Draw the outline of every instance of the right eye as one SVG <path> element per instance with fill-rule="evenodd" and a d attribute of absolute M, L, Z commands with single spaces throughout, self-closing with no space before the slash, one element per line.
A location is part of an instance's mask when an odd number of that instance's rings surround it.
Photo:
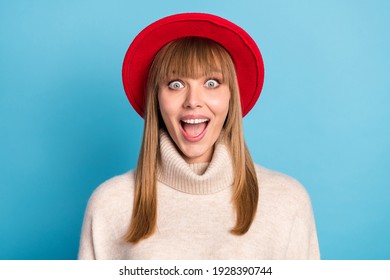
<path fill-rule="evenodd" d="M 168 83 L 168 87 L 171 89 L 175 89 L 173 90 L 184 88 L 184 84 L 181 81 L 175 80 L 173 81 L 172 81 Z"/>

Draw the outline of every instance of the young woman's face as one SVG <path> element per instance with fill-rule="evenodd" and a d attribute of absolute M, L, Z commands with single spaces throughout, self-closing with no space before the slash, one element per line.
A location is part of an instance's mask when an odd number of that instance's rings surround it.
<path fill-rule="evenodd" d="M 210 162 L 213 153 L 214 145 L 220 134 L 228 112 L 230 96 L 230 92 L 228 84 L 223 81 L 222 73 L 216 72 L 209 76 L 205 76 L 198 78 L 192 78 L 176 77 L 166 82 L 159 85 L 158 100 L 161 114 L 169 134 L 181 152 L 185 160 L 189 163 Z"/>

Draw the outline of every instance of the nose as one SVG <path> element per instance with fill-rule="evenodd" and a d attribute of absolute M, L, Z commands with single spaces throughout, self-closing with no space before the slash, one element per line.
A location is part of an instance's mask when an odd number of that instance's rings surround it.
<path fill-rule="evenodd" d="M 186 93 L 186 97 L 185 101 L 183 105 L 186 109 L 190 109 L 201 108 L 203 105 L 202 89 L 200 86 L 196 85 L 192 85 L 190 86 L 189 86 Z"/>

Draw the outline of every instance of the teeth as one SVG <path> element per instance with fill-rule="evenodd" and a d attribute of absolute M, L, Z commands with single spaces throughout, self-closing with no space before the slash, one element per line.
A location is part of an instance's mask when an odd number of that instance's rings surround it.
<path fill-rule="evenodd" d="M 187 120 L 181 120 L 185 123 L 192 124 L 197 124 L 201 123 L 206 122 L 209 120 L 207 119 L 189 119 Z"/>

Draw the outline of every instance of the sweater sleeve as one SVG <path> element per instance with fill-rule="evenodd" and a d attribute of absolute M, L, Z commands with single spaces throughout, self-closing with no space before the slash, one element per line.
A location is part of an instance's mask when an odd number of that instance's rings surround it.
<path fill-rule="evenodd" d="M 92 260 L 96 259 L 95 254 L 93 240 L 92 218 L 91 207 L 87 207 L 86 213 L 85 214 L 83 223 L 79 249 L 78 255 L 78 259 L 83 260 Z"/>
<path fill-rule="evenodd" d="M 133 200 L 132 192 L 133 176 L 131 171 L 126 173 L 109 179 L 96 188 L 89 199 L 86 209 L 82 228 L 78 255 L 78 259 L 94 260 L 95 259 L 119 259 L 123 258 L 123 253 L 126 249 L 126 245 L 122 241 L 122 236 L 127 231 L 132 208 L 131 204 Z"/>
<path fill-rule="evenodd" d="M 316 260 L 320 259 L 320 254 L 318 241 L 314 217 L 312 207 L 308 196 L 296 212 L 293 224 L 291 228 L 289 242 L 286 254 L 286 259 L 297 259 Z"/>

